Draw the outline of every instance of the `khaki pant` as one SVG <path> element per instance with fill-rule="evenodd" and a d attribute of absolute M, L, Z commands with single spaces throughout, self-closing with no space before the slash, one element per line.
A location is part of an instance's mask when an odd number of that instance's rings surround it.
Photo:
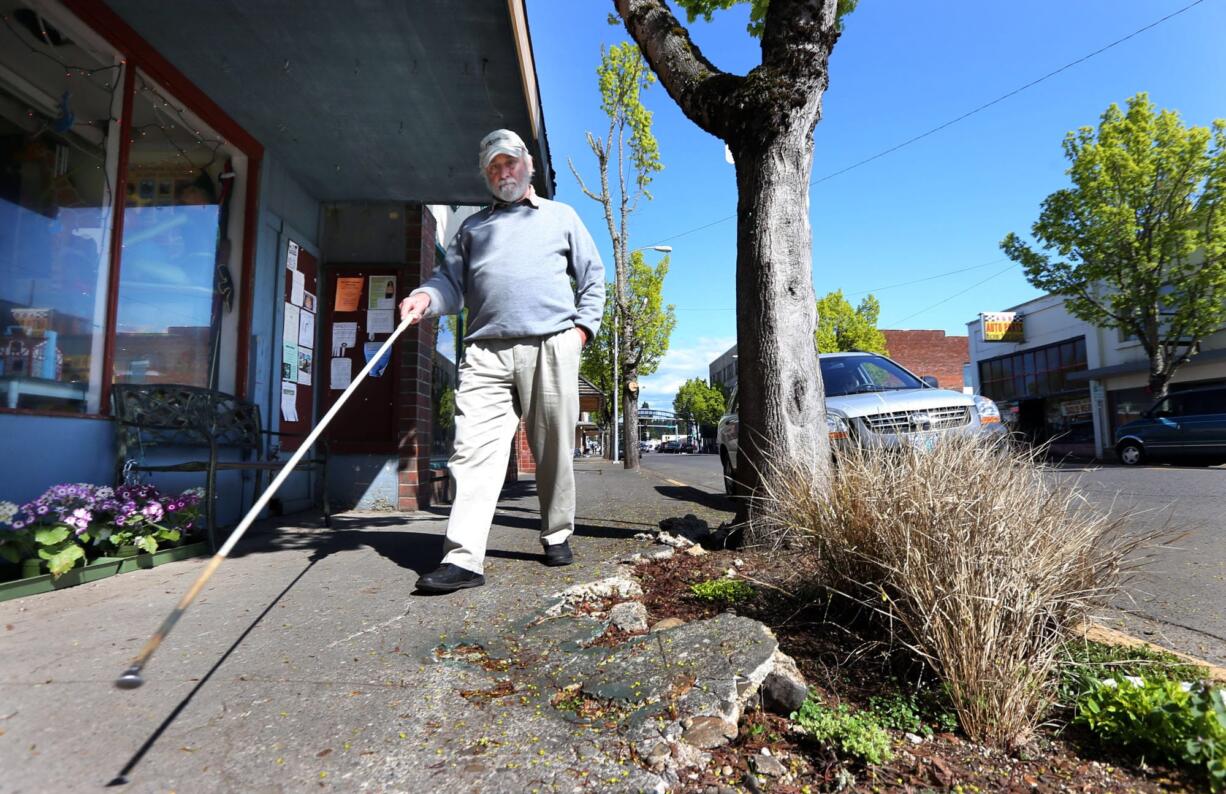
<path fill-rule="evenodd" d="M 491 522 L 505 477 L 512 440 L 523 415 L 531 449 L 537 464 L 536 481 L 542 516 L 540 538 L 543 544 L 553 545 L 565 541 L 573 531 L 575 507 L 573 460 L 574 433 L 579 414 L 578 377 L 581 343 L 577 331 L 570 329 L 547 337 L 475 341 L 466 348 L 456 395 L 456 441 L 449 467 L 456 484 L 456 496 L 449 518 L 443 561 L 481 574 Z"/>

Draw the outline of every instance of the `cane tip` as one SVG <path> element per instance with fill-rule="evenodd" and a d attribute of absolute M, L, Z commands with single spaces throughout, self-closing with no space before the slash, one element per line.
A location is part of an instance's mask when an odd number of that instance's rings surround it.
<path fill-rule="evenodd" d="M 142 677 L 138 668 L 133 667 L 124 672 L 116 681 L 115 684 L 118 688 L 127 690 L 139 688 L 144 682 Z"/>
<path fill-rule="evenodd" d="M 128 785 L 129 781 L 127 777 L 123 775 L 119 775 L 111 780 L 106 784 L 106 787 L 115 787 Z"/>

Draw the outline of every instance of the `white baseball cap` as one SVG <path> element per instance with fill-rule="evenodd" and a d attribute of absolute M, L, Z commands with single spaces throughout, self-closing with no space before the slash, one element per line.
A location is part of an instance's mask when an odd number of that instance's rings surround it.
<path fill-rule="evenodd" d="M 528 155 L 528 150 L 521 138 L 513 131 L 506 129 L 499 129 L 490 133 L 483 138 L 480 144 L 479 163 L 483 171 L 496 155 L 505 154 L 518 159 L 522 159 Z"/>

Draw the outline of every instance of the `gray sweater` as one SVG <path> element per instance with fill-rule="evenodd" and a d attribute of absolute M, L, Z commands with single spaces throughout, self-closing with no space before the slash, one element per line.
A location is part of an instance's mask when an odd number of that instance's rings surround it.
<path fill-rule="evenodd" d="M 465 219 L 448 247 L 443 263 L 417 291 L 429 294 L 431 301 L 426 317 L 459 313 L 464 305 L 469 309 L 466 341 L 550 335 L 579 325 L 594 339 L 603 314 L 605 294 L 604 267 L 593 240 L 572 207 L 535 196 L 518 203 L 487 208 Z"/>

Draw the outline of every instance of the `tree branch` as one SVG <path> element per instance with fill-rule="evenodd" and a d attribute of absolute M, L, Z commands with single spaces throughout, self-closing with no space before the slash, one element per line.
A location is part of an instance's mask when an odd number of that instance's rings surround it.
<path fill-rule="evenodd" d="M 744 82 L 744 78 L 723 72 L 713 65 L 690 38 L 687 30 L 669 10 L 664 0 L 614 0 L 614 5 L 628 32 L 638 45 L 645 59 L 669 94 L 690 120 L 706 131 L 724 140 L 728 136 L 727 100 Z"/>
<path fill-rule="evenodd" d="M 599 203 L 603 202 L 601 197 L 589 190 L 574 164 L 572 159 L 568 157 L 568 164 L 572 173 L 575 177 L 581 190 L 586 196 Z"/>

